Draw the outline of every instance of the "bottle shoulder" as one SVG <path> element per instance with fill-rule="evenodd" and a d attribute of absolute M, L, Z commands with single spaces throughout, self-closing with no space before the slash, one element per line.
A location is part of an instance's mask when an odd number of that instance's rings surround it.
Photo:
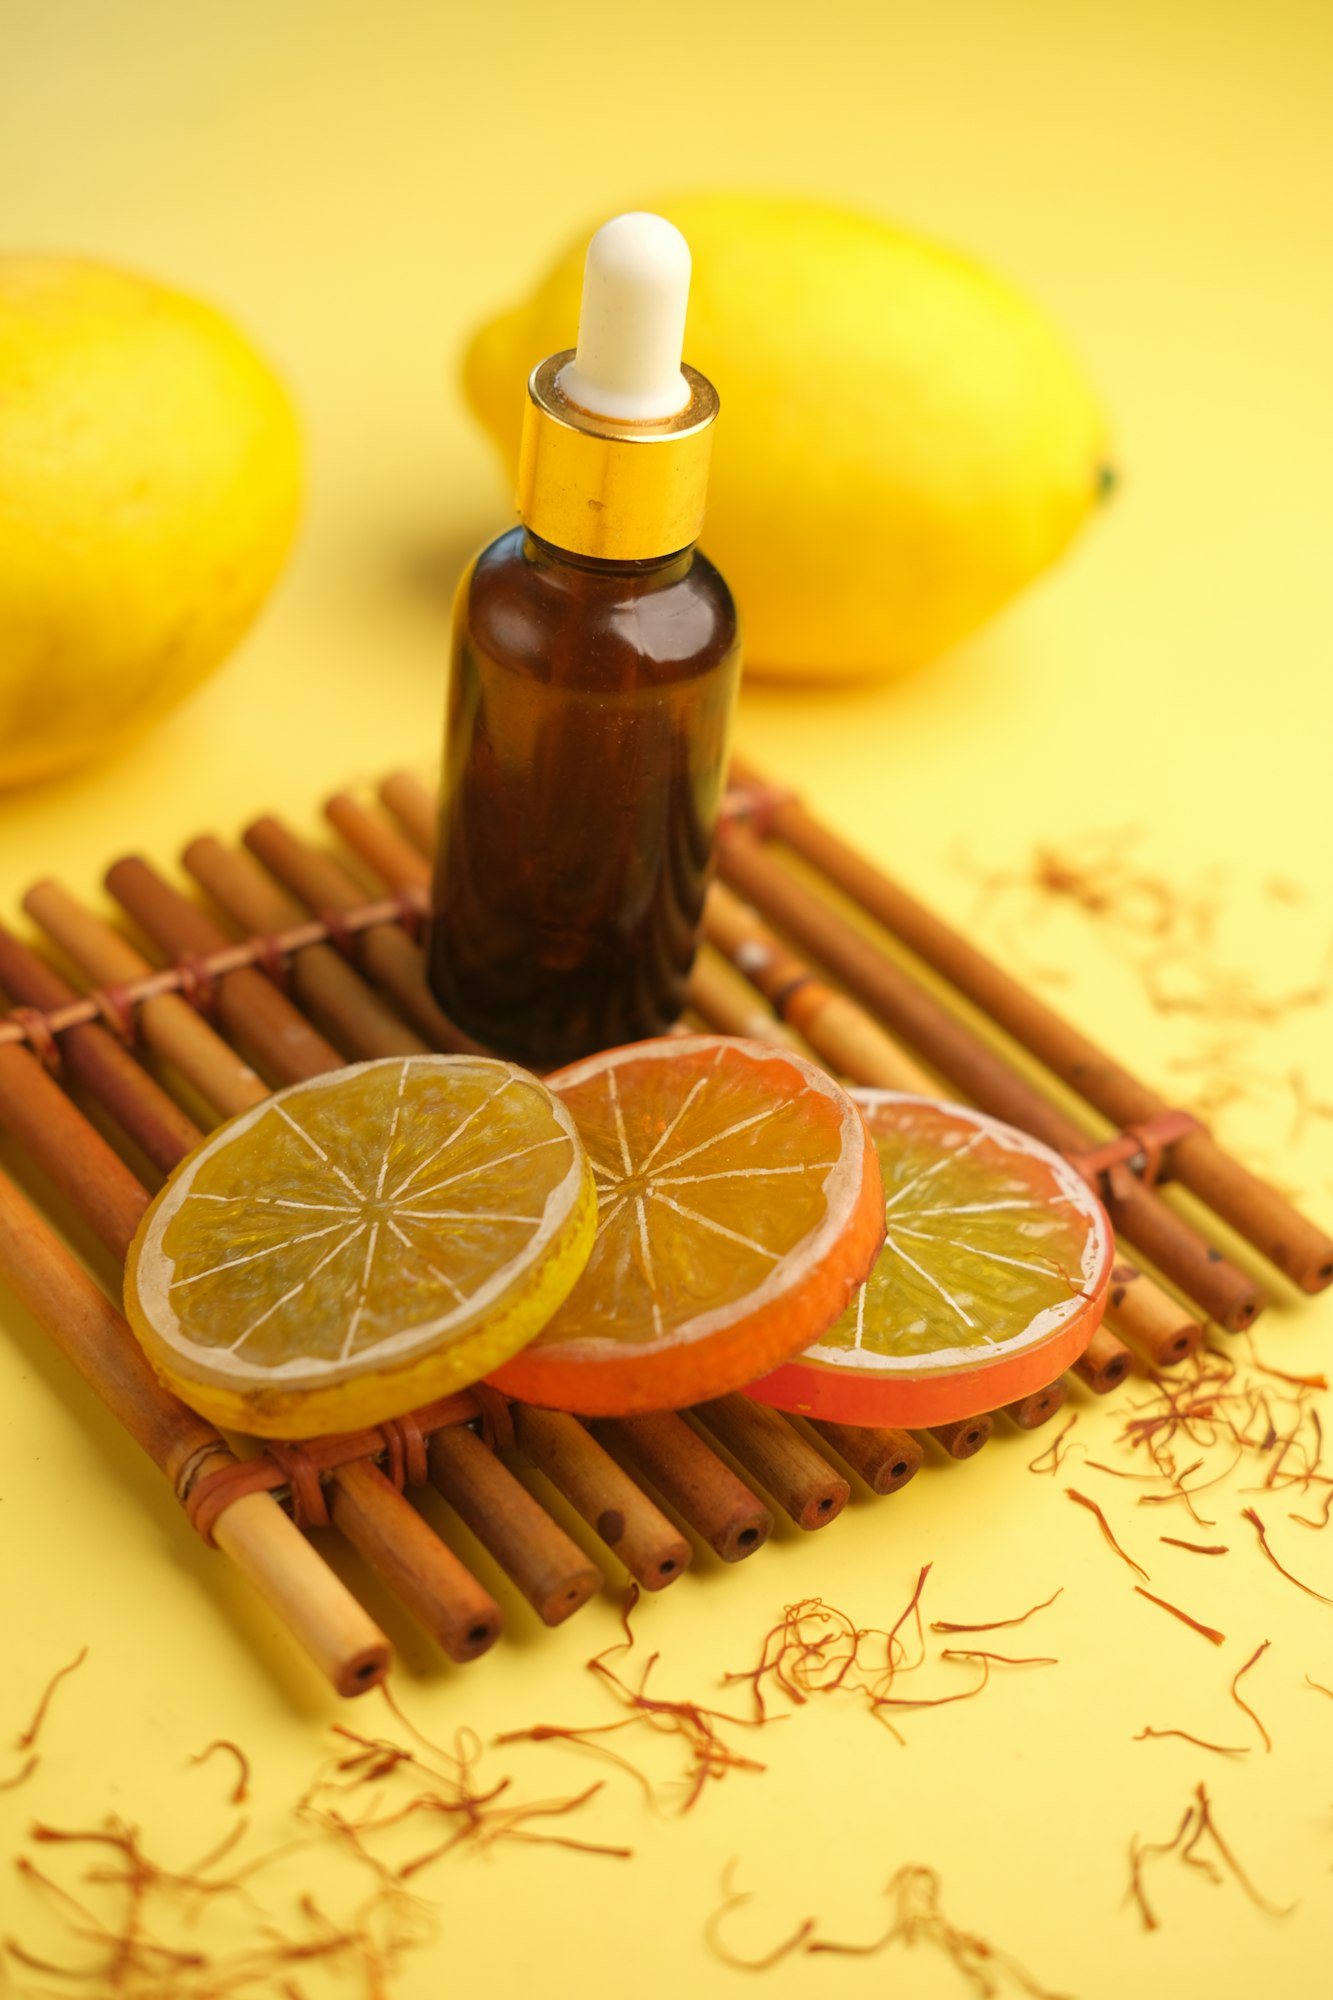
<path fill-rule="evenodd" d="M 569 558 L 536 542 L 519 526 L 498 538 L 480 553 L 461 582 L 456 609 L 456 637 L 498 665 L 545 680 L 556 671 L 568 686 L 625 686 L 627 678 L 649 684 L 695 677 L 733 655 L 739 643 L 738 618 L 730 590 L 716 566 L 697 547 L 656 564 L 607 564 Z"/>

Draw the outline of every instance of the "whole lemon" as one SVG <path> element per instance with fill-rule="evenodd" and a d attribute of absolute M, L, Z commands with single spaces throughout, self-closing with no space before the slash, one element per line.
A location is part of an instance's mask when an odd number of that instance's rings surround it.
<path fill-rule="evenodd" d="M 715 382 L 722 398 L 704 543 L 739 598 L 752 666 L 786 676 L 866 676 L 901 671 L 933 657 L 980 624 L 1063 551 L 1107 484 L 1105 424 L 1083 371 L 1059 332 L 1027 298 L 969 259 L 864 215 L 812 200 L 698 194 L 653 204 L 682 230 L 694 255 L 686 356 Z M 466 354 L 463 380 L 472 405 L 514 467 L 527 373 L 545 354 L 575 344 L 586 234 L 556 264 L 527 303 L 483 328 Z"/>
<path fill-rule="evenodd" d="M 52 774 L 114 747 L 181 699 L 224 658 L 256 613 L 280 568 L 295 526 L 299 494 L 299 442 L 294 415 L 282 386 L 242 336 L 218 313 L 191 298 L 119 269 L 65 257 L 0 257 L 0 785 Z"/>

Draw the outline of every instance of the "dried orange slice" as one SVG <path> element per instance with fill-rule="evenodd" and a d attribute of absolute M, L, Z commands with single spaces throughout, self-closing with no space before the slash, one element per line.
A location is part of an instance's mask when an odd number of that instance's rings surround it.
<path fill-rule="evenodd" d="M 781 1409 L 854 1425 L 929 1425 L 970 1418 L 1043 1388 L 1083 1352 L 1102 1318 L 1114 1255 L 1113 1233 L 1101 1205 L 1077 1172 L 1057 1154 L 1021 1132 L 976 1110 L 892 1092 L 853 1090 L 873 1136 L 884 1178 L 886 1237 L 872 1275 L 835 1326 L 800 1356 L 750 1386 L 748 1394 Z"/>
<path fill-rule="evenodd" d="M 497 1387 L 527 1401 L 593 1416 L 672 1408 L 731 1391 L 806 1345 L 834 1322 L 870 1268 L 883 1233 L 881 1188 L 875 1153 L 859 1111 L 842 1088 L 808 1059 L 770 1046 L 716 1035 L 660 1038 L 599 1054 L 546 1079 L 573 1117 L 597 1179 L 599 1206 L 595 1249 L 571 1297 L 532 1344 L 493 1375 Z"/>
<path fill-rule="evenodd" d="M 416 1056 L 363 1063 L 286 1089 L 220 1128 L 174 1172 L 146 1214 L 131 1247 L 126 1274 L 126 1311 L 157 1372 L 190 1404 L 222 1425 L 267 1436 L 300 1437 L 370 1425 L 473 1382 L 528 1341 L 566 1297 L 590 1252 L 597 1213 L 592 1176 L 568 1110 L 533 1076 L 507 1062 L 472 1057 Z"/>

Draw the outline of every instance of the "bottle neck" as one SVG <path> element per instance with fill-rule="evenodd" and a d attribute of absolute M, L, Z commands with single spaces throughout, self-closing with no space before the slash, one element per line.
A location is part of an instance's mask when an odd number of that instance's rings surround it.
<path fill-rule="evenodd" d="M 687 574 L 692 564 L 696 545 L 692 542 L 682 549 L 657 557 L 629 559 L 612 559 L 590 556 L 562 548 L 543 539 L 525 527 L 523 543 L 523 559 L 537 567 L 563 566 L 594 575 L 617 576 L 649 582 L 655 587 L 673 583 Z"/>

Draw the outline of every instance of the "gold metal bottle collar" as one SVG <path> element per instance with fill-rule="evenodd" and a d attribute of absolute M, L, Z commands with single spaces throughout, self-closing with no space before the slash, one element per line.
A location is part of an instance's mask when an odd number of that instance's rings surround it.
<path fill-rule="evenodd" d="M 720 403 L 709 380 L 687 364 L 681 369 L 692 391 L 688 402 L 676 416 L 652 423 L 619 422 L 591 414 L 563 396 L 558 378 L 575 353 L 571 348 L 546 358 L 530 376 L 521 447 L 518 484 L 518 511 L 523 524 L 537 537 L 569 552 L 607 560 L 639 560 L 669 555 L 697 541 L 704 518 L 713 425 Z"/>

